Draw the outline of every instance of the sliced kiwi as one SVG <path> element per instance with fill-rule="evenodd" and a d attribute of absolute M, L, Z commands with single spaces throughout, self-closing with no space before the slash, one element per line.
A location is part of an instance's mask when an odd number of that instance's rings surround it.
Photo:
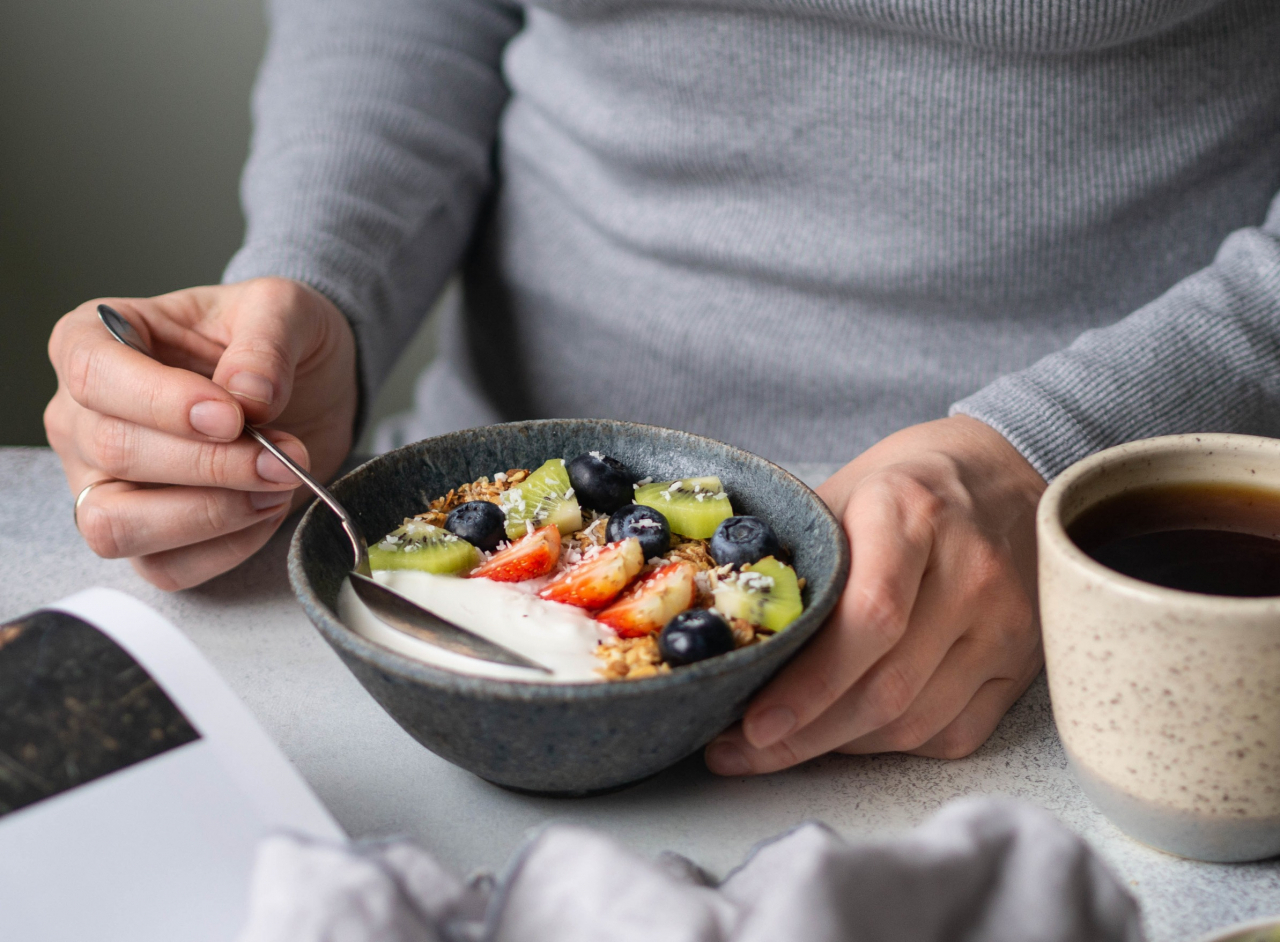
<path fill-rule="evenodd" d="M 468 572 L 481 562 L 481 554 L 473 545 L 442 528 L 411 519 L 369 549 L 370 566 L 374 570 L 393 570 L 414 569 L 437 574 L 454 574 Z"/>
<path fill-rule="evenodd" d="M 713 591 L 715 608 L 728 618 L 739 618 L 772 632 L 782 631 L 802 613 L 803 607 L 797 576 L 792 568 L 770 556 L 744 566 L 739 570 L 718 577 Z"/>
<path fill-rule="evenodd" d="M 636 489 L 634 501 L 638 504 L 654 508 L 666 517 L 672 531 L 689 538 L 710 539 L 720 522 L 735 515 L 730 500 L 717 476 L 706 476 L 644 485 Z"/>
<path fill-rule="evenodd" d="M 575 496 L 563 459 L 552 459 L 542 465 L 517 486 L 507 490 L 501 495 L 502 507 L 506 515 L 505 531 L 509 539 L 514 540 L 544 526 L 555 525 L 561 534 L 567 536 L 582 528 L 583 524 L 580 506 Z"/>

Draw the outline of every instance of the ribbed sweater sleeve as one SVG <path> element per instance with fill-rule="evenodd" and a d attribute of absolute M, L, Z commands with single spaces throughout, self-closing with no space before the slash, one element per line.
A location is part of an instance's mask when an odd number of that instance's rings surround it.
<path fill-rule="evenodd" d="M 951 412 L 971 415 L 1000 431 L 1048 480 L 1074 462 L 1098 450 L 1135 439 L 1166 434 L 1215 431 L 1280 436 L 1280 197 L 1276 198 L 1262 227 L 1238 230 L 1225 240 L 1212 264 L 1179 282 L 1164 294 L 1112 326 L 1086 332 L 1065 349 L 1045 357 L 1027 369 L 1005 376 L 952 406 Z"/>
<path fill-rule="evenodd" d="M 520 10 L 499 0 L 270 0 L 270 42 L 254 93 L 255 132 L 240 191 L 248 225 L 245 243 L 226 268 L 224 283 L 273 274 L 307 283 L 329 297 L 350 319 L 358 342 L 363 401 L 368 402 L 460 258 L 492 178 L 491 153 L 507 91 L 499 70 L 503 48 L 522 23 Z"/>

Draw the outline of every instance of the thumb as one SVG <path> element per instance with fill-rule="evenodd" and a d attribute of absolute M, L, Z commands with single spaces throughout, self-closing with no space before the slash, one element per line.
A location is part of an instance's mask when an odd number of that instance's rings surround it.
<path fill-rule="evenodd" d="M 288 294 L 263 297 L 264 292 L 247 291 L 232 302 L 237 309 L 227 319 L 231 337 L 222 354 L 212 377 L 214 383 L 223 387 L 240 402 L 248 422 L 255 424 L 270 422 L 282 413 L 291 396 L 296 368 L 305 348 L 305 333 L 296 301 L 291 302 Z"/>

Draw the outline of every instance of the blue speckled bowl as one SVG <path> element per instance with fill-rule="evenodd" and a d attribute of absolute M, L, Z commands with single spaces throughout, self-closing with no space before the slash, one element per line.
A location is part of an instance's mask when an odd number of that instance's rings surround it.
<path fill-rule="evenodd" d="M 749 698 L 813 635 L 836 604 L 849 570 L 849 550 L 841 526 L 813 491 L 779 467 L 726 444 L 679 431 L 614 421 L 565 419 L 513 423 L 456 432 L 409 445 L 373 459 L 335 482 L 331 489 L 360 522 L 369 539 L 376 539 L 458 484 L 513 467 L 535 467 L 551 457 L 570 458 L 593 449 L 614 455 L 641 475 L 661 480 L 716 473 L 722 480 L 738 513 L 754 514 L 770 522 L 793 555 L 794 566 L 806 581 L 804 614 L 785 631 L 766 642 L 640 681 L 571 685 L 506 681 L 466 676 L 429 666 L 369 642 L 337 621 L 335 600 L 350 565 L 350 547 L 333 514 L 317 502 L 307 511 L 295 533 L 289 553 L 290 583 L 310 618 L 361 684 L 408 733 L 433 752 L 498 785 L 531 792 L 579 795 L 618 787 L 652 775 L 698 749 L 740 716 Z"/>

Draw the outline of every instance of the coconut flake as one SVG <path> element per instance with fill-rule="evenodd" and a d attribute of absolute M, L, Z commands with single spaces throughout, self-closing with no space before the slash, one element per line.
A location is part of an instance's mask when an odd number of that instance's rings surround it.
<path fill-rule="evenodd" d="M 752 571 L 740 571 L 737 576 L 737 581 L 749 590 L 767 593 L 773 589 L 774 579 L 770 576 Z"/>

